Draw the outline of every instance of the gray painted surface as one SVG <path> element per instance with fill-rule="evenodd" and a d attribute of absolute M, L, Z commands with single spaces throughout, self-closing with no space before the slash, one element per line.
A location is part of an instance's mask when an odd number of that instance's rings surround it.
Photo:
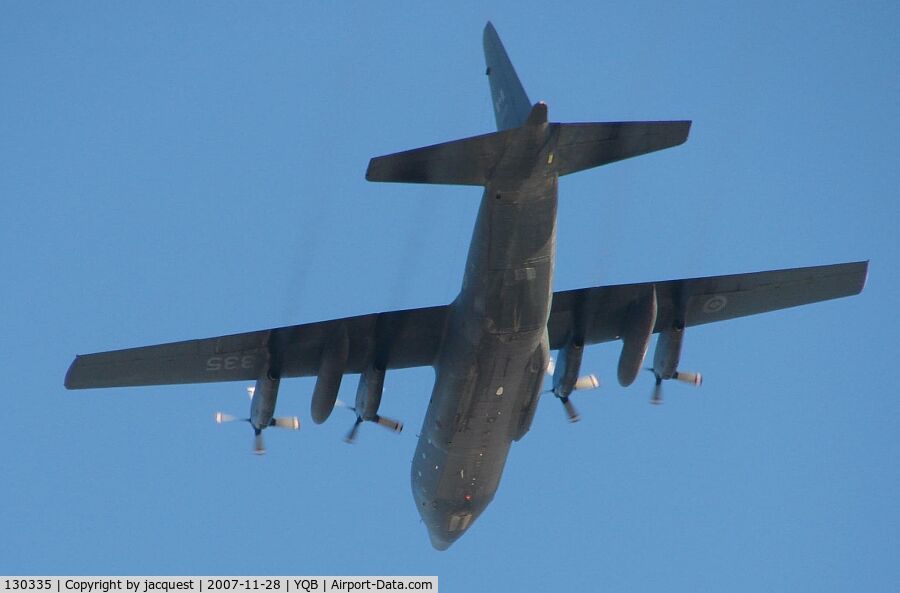
<path fill-rule="evenodd" d="M 548 123 L 546 104 L 531 105 L 492 25 L 486 25 L 484 39 L 486 64 L 499 132 L 371 159 L 368 180 L 484 185 L 460 294 L 450 305 L 366 315 L 217 337 L 76 356 L 64 380 L 69 389 L 243 380 L 257 380 L 261 398 L 251 404 L 254 430 L 261 431 L 272 418 L 281 377 L 319 376 L 311 406 L 314 420 L 321 423 L 330 415 L 343 373 L 361 373 L 355 406 L 359 420 L 377 422 L 398 430 L 400 424 L 377 415 L 386 370 L 429 365 L 436 369 L 436 379 L 412 465 L 412 493 L 435 548 L 445 549 L 466 532 L 495 496 L 512 441 L 522 438 L 530 427 L 552 349 L 564 350 L 554 380 L 554 394 L 566 403 L 578 373 L 582 346 L 623 338 L 620 379 L 627 384 L 642 364 L 650 332 L 667 335 L 654 367 L 659 381 L 676 377 L 683 328 L 855 294 L 864 286 L 868 264 L 861 262 L 745 274 L 600 287 L 553 293 L 558 176 L 680 144 L 686 140 L 691 122 Z"/>

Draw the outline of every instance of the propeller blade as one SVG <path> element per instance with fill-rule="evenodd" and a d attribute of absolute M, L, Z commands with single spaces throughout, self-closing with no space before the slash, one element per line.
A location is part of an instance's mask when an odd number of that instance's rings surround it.
<path fill-rule="evenodd" d="M 254 447 L 253 454 L 261 455 L 266 453 L 266 449 L 261 429 L 255 432 Z"/>
<path fill-rule="evenodd" d="M 233 415 L 227 414 L 220 412 L 216 412 L 215 417 L 215 422 L 218 424 L 234 421 L 238 419 Z"/>
<path fill-rule="evenodd" d="M 580 415 L 568 397 L 564 398 L 560 398 L 563 405 L 567 414 L 569 422 L 573 423 L 580 421 Z"/>
<path fill-rule="evenodd" d="M 335 407 L 339 407 L 351 410 L 351 411 L 355 411 L 355 407 L 351 406 L 342 400 L 338 398 L 335 402 Z"/>
<path fill-rule="evenodd" d="M 358 416 L 353 426 L 345 438 L 345 442 L 349 444 L 353 444 L 355 442 L 357 433 L 362 421 Z"/>
<path fill-rule="evenodd" d="M 294 430 L 299 430 L 300 426 L 300 422 L 298 417 L 294 416 L 290 417 L 274 418 L 271 425 L 280 428 L 284 428 Z"/>
<path fill-rule="evenodd" d="M 662 394 L 662 379 L 657 376 L 652 396 L 650 403 L 655 405 L 659 405 L 663 403 Z"/>
<path fill-rule="evenodd" d="M 699 387 L 702 383 L 702 377 L 701 373 L 685 372 L 678 371 L 675 374 L 674 378 L 679 381 Z"/>
<path fill-rule="evenodd" d="M 599 380 L 596 375 L 590 374 L 585 376 L 578 378 L 574 386 L 574 390 L 586 390 L 598 388 L 600 384 Z"/>
<path fill-rule="evenodd" d="M 376 423 L 397 433 L 401 432 L 403 428 L 403 424 L 401 422 L 382 416 L 376 416 Z"/>

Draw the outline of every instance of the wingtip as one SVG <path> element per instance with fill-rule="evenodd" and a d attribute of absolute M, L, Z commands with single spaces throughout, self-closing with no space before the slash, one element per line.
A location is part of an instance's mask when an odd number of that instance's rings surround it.
<path fill-rule="evenodd" d="M 76 388 L 73 378 L 74 371 L 79 357 L 76 355 L 75 359 L 71 363 L 66 373 L 64 380 L 64 387 L 68 390 L 72 390 Z"/>
<path fill-rule="evenodd" d="M 864 290 L 866 285 L 868 281 L 869 267 L 870 260 L 864 260 L 866 261 L 860 262 L 863 266 L 863 275 L 861 284 L 859 290 L 858 294 Z"/>
<path fill-rule="evenodd" d="M 678 145 L 684 144 L 689 138 L 692 125 L 692 120 L 682 120 L 683 127 L 683 136 Z"/>

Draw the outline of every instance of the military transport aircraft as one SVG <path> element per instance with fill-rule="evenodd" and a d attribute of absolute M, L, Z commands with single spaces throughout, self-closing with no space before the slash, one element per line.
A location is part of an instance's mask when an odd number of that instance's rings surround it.
<path fill-rule="evenodd" d="M 688 137 L 690 121 L 590 123 L 549 123 L 547 104 L 530 102 L 492 24 L 487 23 L 482 37 L 497 132 L 371 159 L 366 175 L 369 181 L 474 185 L 484 187 L 459 295 L 450 305 L 379 313 L 231 335 L 77 356 L 65 376 L 68 389 L 255 380 L 249 420 L 257 437 L 256 450 L 264 450 L 260 434 L 267 426 L 299 427 L 298 420 L 273 418 L 281 378 L 318 376 L 310 403 L 313 422 L 322 424 L 332 412 L 344 374 L 360 374 L 355 403 L 356 422 L 347 440 L 352 441 L 361 422 L 374 422 L 399 431 L 402 425 L 379 414 L 386 370 L 431 365 L 437 375 L 411 467 L 412 495 L 435 548 L 443 551 L 468 530 L 495 496 L 511 444 L 529 431 L 550 362 L 550 350 L 557 350 L 551 392 L 564 406 L 571 422 L 579 418 L 569 398 L 576 389 L 597 386 L 594 376 L 578 377 L 585 345 L 621 339 L 617 381 L 630 386 L 642 368 L 652 334 L 659 333 L 651 368 L 657 385 L 652 402 L 661 402 L 660 383 L 675 378 L 699 385 L 700 375 L 678 370 L 684 330 L 692 326 L 857 294 L 865 284 L 868 261 L 723 276 L 595 287 L 554 293 L 552 289 L 556 243 L 557 184 L 560 176 L 682 144 Z"/>

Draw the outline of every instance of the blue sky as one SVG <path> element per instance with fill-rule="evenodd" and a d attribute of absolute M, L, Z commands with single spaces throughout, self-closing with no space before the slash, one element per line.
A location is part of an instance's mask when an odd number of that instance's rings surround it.
<path fill-rule="evenodd" d="M 895 591 L 900 587 L 900 515 L 895 494 L 900 486 L 900 402 L 897 393 L 898 200 L 899 10 L 893 2 L 846 2 L 572 2 L 390 3 L 194 3 L 5 3 L 0 11 L 0 267 L 6 280 L 0 307 L 5 444 L 0 456 L 0 574 L 438 574 L 442 590 Z M 313 379 L 284 381 L 278 411 L 302 417 L 300 433 L 268 433 L 269 455 L 255 458 L 246 425 L 215 426 L 213 412 L 247 413 L 244 383 L 67 392 L 61 383 L 74 354 L 272 327 L 377 311 L 448 303 L 457 293 L 480 194 L 477 188 L 367 184 L 363 171 L 372 156 L 491 131 L 494 125 L 481 50 L 481 30 L 493 20 L 531 99 L 547 101 L 552 121 L 693 119 L 690 141 L 680 147 L 562 179 L 556 289 L 871 259 L 869 281 L 862 296 L 687 331 L 682 367 L 705 373 L 702 389 L 667 384 L 665 406 L 650 407 L 651 375 L 626 390 L 615 384 L 616 343 L 590 348 L 583 367 L 600 375 L 602 389 L 576 397 L 583 421 L 570 426 L 556 401 L 542 401 L 531 433 L 513 448 L 497 499 L 469 533 L 445 554 L 432 550 L 409 493 L 409 465 L 434 377 L 430 368 L 388 374 L 382 411 L 407 423 L 400 437 L 367 425 L 353 448 L 340 441 L 353 419 L 339 410 L 321 427 L 308 420 Z M 342 397 L 351 399 L 357 378 L 346 378 Z"/>

